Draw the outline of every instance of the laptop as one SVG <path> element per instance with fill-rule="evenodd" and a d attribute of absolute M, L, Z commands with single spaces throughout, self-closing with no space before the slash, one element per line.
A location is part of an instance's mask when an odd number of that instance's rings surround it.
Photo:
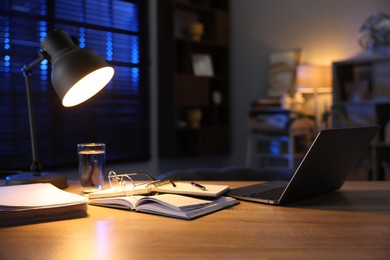
<path fill-rule="evenodd" d="M 232 189 L 229 191 L 228 195 L 238 199 L 269 204 L 278 205 L 284 204 L 332 192 L 341 188 L 347 176 L 363 156 L 378 130 L 378 126 L 368 126 L 364 127 L 329 129 L 320 131 L 299 165 L 289 182 L 279 181 L 272 181 L 264 183 Z"/>

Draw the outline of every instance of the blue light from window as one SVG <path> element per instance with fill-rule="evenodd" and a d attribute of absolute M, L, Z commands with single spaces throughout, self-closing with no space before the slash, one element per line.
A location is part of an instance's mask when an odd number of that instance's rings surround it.
<path fill-rule="evenodd" d="M 16 98 L 1 95 L 6 104 L 0 108 L 3 112 L 4 108 L 11 110 L 10 117 L 1 118 L 0 123 L 5 126 L 0 131 L 1 137 L 4 133 L 15 132 L 15 136 L 25 136 L 25 120 L 16 120 L 25 114 L 25 102 L 18 92 L 24 93 L 23 85 L 23 78 L 20 74 L 21 66 L 37 58 L 40 42 L 48 35 L 51 28 L 56 28 L 78 38 L 78 44 L 80 48 L 89 47 L 111 63 L 116 66 L 116 78 L 109 85 L 113 96 L 122 96 L 113 107 L 113 113 L 118 113 L 118 120 L 114 117 L 105 117 L 108 113 L 106 109 L 97 109 L 96 113 L 102 113 L 102 117 L 96 117 L 99 125 L 114 121 L 122 124 L 127 122 L 138 123 L 139 113 L 143 111 L 142 103 L 137 95 L 144 87 L 142 79 L 144 70 L 139 68 L 133 68 L 143 61 L 143 49 L 140 51 L 142 41 L 138 37 L 142 37 L 138 33 L 140 29 L 140 10 L 138 1 L 126 0 L 77 0 L 73 1 L 65 0 L 5 0 L 1 6 L 0 29 L 0 69 L 4 75 L 1 90 Z M 49 60 L 43 60 L 33 72 L 33 83 L 36 87 L 32 89 L 35 95 L 41 95 L 42 100 L 48 98 L 52 90 L 50 79 L 51 65 Z M 42 121 L 44 129 L 59 129 L 56 123 L 68 120 L 69 116 L 61 111 L 50 111 L 50 104 L 41 101 L 37 114 L 37 119 Z M 12 138 L 0 146 L 0 154 L 12 155 L 16 154 L 21 160 L 27 153 L 27 159 L 30 160 L 30 153 L 26 151 L 24 138 Z M 53 166 L 57 159 L 52 154 L 52 136 L 48 135 L 42 139 L 42 154 L 47 164 Z M 59 132 L 55 143 L 66 149 L 70 146 L 66 142 L 66 135 Z M 22 98 L 23 106 L 13 106 Z M 18 35 L 17 31 L 22 31 L 24 35 Z M 21 10 L 11 9 L 20 6 Z M 85 26 L 78 21 L 87 22 Z M 59 118 L 51 119 L 58 114 Z M 106 32 L 113 28 L 111 33 Z M 112 157 L 121 157 L 117 154 Z M 110 100 L 106 101 L 101 102 L 114 102 Z M 140 145 L 144 140 L 139 140 Z"/>
<path fill-rule="evenodd" d="M 131 62 L 135 64 L 138 64 L 139 62 L 139 46 L 138 37 L 135 36 L 130 38 L 131 57 Z"/>
<path fill-rule="evenodd" d="M 40 21 L 39 24 L 39 33 L 40 41 L 42 41 L 47 35 L 47 23 L 44 21 Z"/>
<path fill-rule="evenodd" d="M 11 58 L 9 55 L 5 55 L 4 58 L 4 66 L 6 67 L 10 67 L 10 66 L 11 62 L 10 64 Z"/>
<path fill-rule="evenodd" d="M 40 69 L 46 71 L 45 75 L 46 74 L 47 76 L 48 65 L 48 61 L 47 60 L 43 60 L 40 65 Z M 43 72 L 40 73 L 43 74 Z"/>
<path fill-rule="evenodd" d="M 48 81 L 48 62 L 47 60 L 43 60 L 40 65 L 40 73 L 41 85 L 41 89 L 44 91 L 48 90 L 47 79 Z M 45 21 L 39 21 L 39 26 L 38 31 L 39 29 L 39 36 L 41 42 L 47 35 L 47 22 Z M 41 8 L 41 14 L 42 12 L 42 6 Z"/>
<path fill-rule="evenodd" d="M 113 60 L 113 39 L 112 34 L 111 32 L 107 32 L 106 54 L 106 60 L 111 61 Z"/>
<path fill-rule="evenodd" d="M 4 29 L 4 49 L 9 50 L 10 48 L 10 39 L 9 26 L 5 26 Z"/>
<path fill-rule="evenodd" d="M 139 31 L 139 20 L 138 22 L 139 17 L 138 8 L 137 4 L 127 2 L 123 1 L 115 1 L 114 3 L 113 14 L 114 17 L 121 17 L 121 19 L 114 19 L 113 23 L 113 27 L 137 32 Z"/>
<path fill-rule="evenodd" d="M 79 30 L 79 47 L 81 48 L 85 48 L 86 46 L 85 30 L 85 28 L 84 27 L 80 27 Z"/>
<path fill-rule="evenodd" d="M 44 15 L 43 16 L 47 14 L 46 8 L 46 4 L 41 4 L 40 9 L 40 15 Z"/>
<path fill-rule="evenodd" d="M 134 90 L 138 91 L 139 87 L 139 68 L 131 68 L 131 80 L 133 88 L 133 90 Z"/>
<path fill-rule="evenodd" d="M 128 8 L 127 13 L 129 21 L 128 21 L 130 26 L 130 30 L 137 32 L 139 30 L 138 19 L 138 10 L 137 5 L 136 5 L 132 3 L 128 3 Z"/>

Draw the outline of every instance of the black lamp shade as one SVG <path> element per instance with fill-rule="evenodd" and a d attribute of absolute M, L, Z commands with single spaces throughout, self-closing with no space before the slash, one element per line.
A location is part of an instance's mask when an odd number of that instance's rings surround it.
<path fill-rule="evenodd" d="M 62 31 L 53 31 L 40 43 L 41 50 L 49 56 L 48 58 L 52 64 L 52 73 L 51 77 L 53 86 L 65 107 L 69 107 L 77 105 L 83 102 L 93 96 L 106 86 L 113 76 L 115 70 L 105 62 L 99 55 L 92 51 L 87 49 L 82 49 L 75 45 L 66 33 Z"/>

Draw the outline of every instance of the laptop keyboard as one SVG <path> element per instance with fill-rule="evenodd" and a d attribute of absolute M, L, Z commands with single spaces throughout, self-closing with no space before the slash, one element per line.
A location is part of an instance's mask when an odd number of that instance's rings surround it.
<path fill-rule="evenodd" d="M 270 200 L 278 200 L 281 196 L 283 192 L 285 189 L 285 187 L 280 187 L 276 188 L 264 191 L 248 194 L 246 197 L 256 198 Z"/>

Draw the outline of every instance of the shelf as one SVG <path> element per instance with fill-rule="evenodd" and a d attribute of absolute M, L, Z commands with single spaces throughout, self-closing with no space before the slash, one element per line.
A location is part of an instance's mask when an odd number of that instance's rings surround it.
<path fill-rule="evenodd" d="M 377 180 L 382 180 L 389 177 L 385 174 L 385 170 L 382 165 L 384 161 L 390 160 L 390 144 L 384 142 L 385 130 L 385 125 L 390 119 L 390 57 L 381 57 L 377 58 L 369 58 L 349 60 L 337 62 L 333 63 L 333 106 L 345 111 L 344 113 L 334 113 L 332 123 L 334 127 L 364 126 L 367 125 L 379 125 L 380 129 L 362 161 L 365 162 L 364 167 L 370 166 L 365 176 L 366 180 L 372 179 Z M 355 171 L 359 171 L 359 165 Z M 362 177 L 360 173 L 359 179 Z"/>
<path fill-rule="evenodd" d="M 194 61 L 193 59 L 195 55 L 202 55 L 210 59 L 210 68 L 212 71 L 212 75 L 208 76 L 210 78 L 227 78 L 228 72 L 229 71 L 228 64 L 228 54 L 229 52 L 227 47 L 219 44 L 207 44 L 193 43 L 187 40 L 177 40 L 175 52 L 175 60 L 176 68 L 177 72 L 184 74 L 186 73 L 194 75 Z"/>
<path fill-rule="evenodd" d="M 229 151 L 230 117 L 229 40 L 228 33 L 229 5 L 227 0 L 167 0 L 159 4 L 159 90 L 159 156 L 164 158 L 217 155 L 225 154 Z M 189 33 L 190 27 L 201 23 L 204 30 L 199 39 L 193 38 Z"/>
<path fill-rule="evenodd" d="M 191 0 L 193 1 L 187 0 L 180 0 L 175 2 L 175 7 L 179 9 L 184 9 L 190 11 L 195 11 L 199 12 L 203 11 L 208 12 L 214 12 L 218 10 L 228 11 L 228 1 L 223 0 Z"/>
<path fill-rule="evenodd" d="M 208 49 L 214 48 L 218 48 L 225 49 L 229 48 L 229 47 L 227 42 L 215 42 L 203 40 L 198 42 L 196 42 L 192 40 L 187 37 L 183 38 L 179 38 L 179 37 L 174 40 L 177 41 L 177 44 L 187 45 L 190 47 L 197 48 L 205 48 L 203 49 L 210 48 Z"/>

